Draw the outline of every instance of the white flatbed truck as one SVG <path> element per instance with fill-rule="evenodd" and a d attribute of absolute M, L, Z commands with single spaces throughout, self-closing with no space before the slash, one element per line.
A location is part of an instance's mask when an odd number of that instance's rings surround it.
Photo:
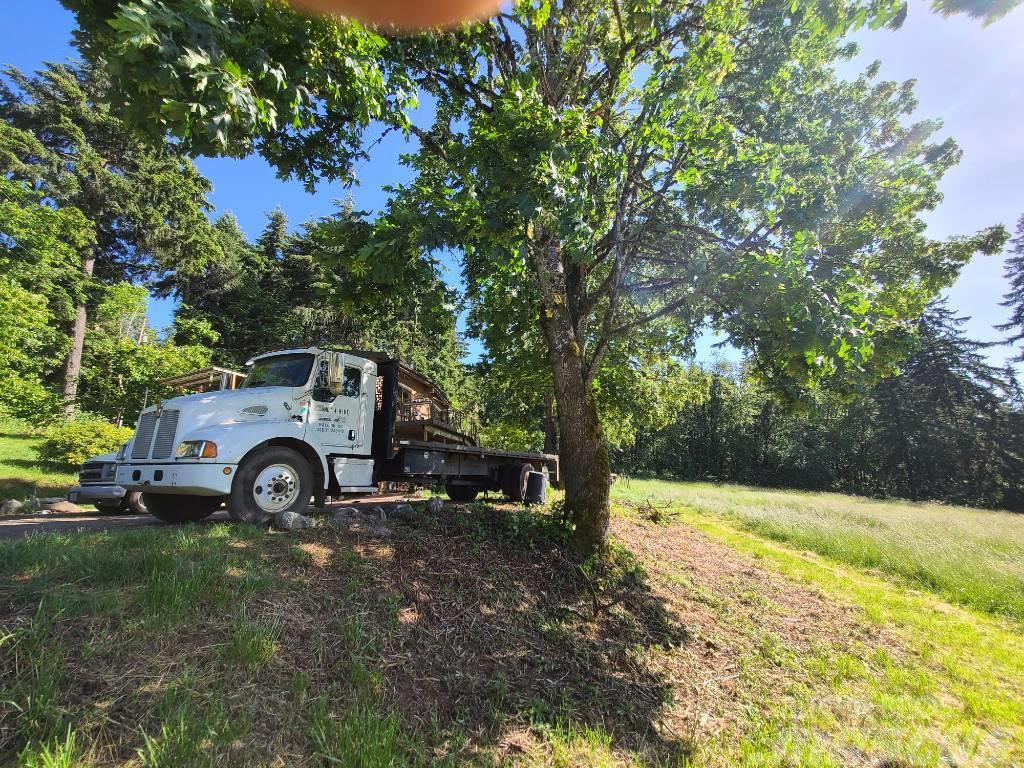
<path fill-rule="evenodd" d="M 199 521 L 225 504 L 232 519 L 263 525 L 281 511 L 303 511 L 311 501 L 320 507 L 328 496 L 375 493 L 387 481 L 443 488 L 454 501 L 472 501 L 480 491 L 495 490 L 518 502 L 543 492 L 548 476 L 558 476 L 558 456 L 478 447 L 438 387 L 399 360 L 377 353 L 311 347 L 270 352 L 254 358 L 241 388 L 172 398 L 147 407 L 141 412 L 133 439 L 117 454 L 116 484 L 130 491 L 141 491 L 148 511 L 166 522 Z"/>

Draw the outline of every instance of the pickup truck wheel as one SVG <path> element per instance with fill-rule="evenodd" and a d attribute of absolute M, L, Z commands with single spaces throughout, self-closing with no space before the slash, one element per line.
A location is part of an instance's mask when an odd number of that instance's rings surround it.
<path fill-rule="evenodd" d="M 195 522 L 206 518 L 218 509 L 223 502 L 223 497 L 215 496 L 182 495 L 172 494 L 154 494 L 142 493 L 142 499 L 148 512 L 164 522 L 171 523 L 178 523 Z"/>
<path fill-rule="evenodd" d="M 445 488 L 446 493 L 451 500 L 457 502 L 472 502 L 476 497 L 479 491 L 479 487 L 473 484 L 461 483 L 446 483 Z"/>
<path fill-rule="evenodd" d="M 148 514 L 148 510 L 144 501 L 142 492 L 129 492 L 127 499 L 127 511 L 128 511 L 134 514 Z"/>
<path fill-rule="evenodd" d="M 306 458 L 292 449 L 281 446 L 272 446 L 253 452 L 242 461 L 232 483 L 232 490 L 228 502 L 229 515 L 236 521 L 265 526 L 278 513 L 284 511 L 301 512 L 305 510 L 313 493 L 313 473 Z"/>
<path fill-rule="evenodd" d="M 511 466 L 506 468 L 503 478 L 502 489 L 504 495 L 510 500 L 516 502 L 522 502 L 525 497 L 529 473 L 534 468 L 530 465 L 525 463 Z"/>

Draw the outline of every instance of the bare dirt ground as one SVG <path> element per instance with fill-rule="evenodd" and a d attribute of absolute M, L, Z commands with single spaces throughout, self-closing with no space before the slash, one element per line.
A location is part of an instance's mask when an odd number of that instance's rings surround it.
<path fill-rule="evenodd" d="M 612 526 L 617 538 L 638 557 L 650 577 L 654 592 L 667 608 L 688 629 L 694 641 L 671 661 L 671 674 L 685 693 L 665 713 L 673 731 L 693 734 L 695 739 L 710 739 L 729 730 L 742 730 L 742 713 L 748 705 L 758 706 L 775 697 L 776 706 L 782 706 L 788 689 L 798 682 L 813 688 L 812 660 L 824 654 L 854 654 L 865 659 L 876 649 L 883 648 L 891 655 L 903 655 L 897 637 L 864 622 L 862 614 L 816 591 L 794 583 L 758 567 L 728 547 L 717 543 L 690 527 L 674 526 L 659 536 L 658 527 L 618 518 Z M 839 709 L 844 705 L 826 689 L 816 691 L 822 709 Z M 848 766 L 871 762 L 868 756 L 850 757 Z"/>

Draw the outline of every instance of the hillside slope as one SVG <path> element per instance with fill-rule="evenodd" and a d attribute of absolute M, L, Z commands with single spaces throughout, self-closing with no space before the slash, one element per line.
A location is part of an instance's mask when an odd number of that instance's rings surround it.
<path fill-rule="evenodd" d="M 952 604 L 877 575 L 772 541 L 677 499 L 667 502 L 617 501 L 615 567 L 608 570 L 575 561 L 556 545 L 566 535 L 553 517 L 505 508 L 448 506 L 439 516 L 402 522 L 365 520 L 285 534 L 221 524 L 152 528 L 110 534 L 38 537 L 0 545 L 0 701 L 0 753 L 37 766 L 47 754 L 59 765 L 639 765 L 1013 765 L 1024 760 L 1024 648 L 1019 623 Z"/>

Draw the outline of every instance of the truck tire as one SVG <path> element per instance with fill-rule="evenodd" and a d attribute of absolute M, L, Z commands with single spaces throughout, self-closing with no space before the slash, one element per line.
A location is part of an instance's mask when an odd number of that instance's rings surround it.
<path fill-rule="evenodd" d="M 272 446 L 254 451 L 243 459 L 232 483 L 232 490 L 228 500 L 228 512 L 233 520 L 256 525 L 266 525 L 281 511 L 302 512 L 306 509 L 314 492 L 313 472 L 306 458 L 293 449 L 281 446 Z"/>
<path fill-rule="evenodd" d="M 148 510 L 141 492 L 129 492 L 127 496 L 127 511 L 134 514 L 147 514 Z"/>
<path fill-rule="evenodd" d="M 134 491 L 125 495 L 120 501 L 114 502 L 96 502 L 94 505 L 99 513 L 106 515 L 129 514 L 147 514 L 148 511 L 142 499 L 142 492 Z"/>
<path fill-rule="evenodd" d="M 154 494 L 142 493 L 142 500 L 149 513 L 166 523 L 178 523 L 195 522 L 206 518 L 218 509 L 223 502 L 223 497 L 215 496 L 182 495 L 168 494 Z"/>
<path fill-rule="evenodd" d="M 503 473 L 502 492 L 509 500 L 516 502 L 522 502 L 525 498 L 529 474 L 533 469 L 532 465 L 523 463 L 525 464 L 518 464 L 507 467 Z"/>
<path fill-rule="evenodd" d="M 449 482 L 445 484 L 445 492 L 451 500 L 457 502 L 473 502 L 480 490 L 478 486 L 474 484 L 454 482 Z"/>

